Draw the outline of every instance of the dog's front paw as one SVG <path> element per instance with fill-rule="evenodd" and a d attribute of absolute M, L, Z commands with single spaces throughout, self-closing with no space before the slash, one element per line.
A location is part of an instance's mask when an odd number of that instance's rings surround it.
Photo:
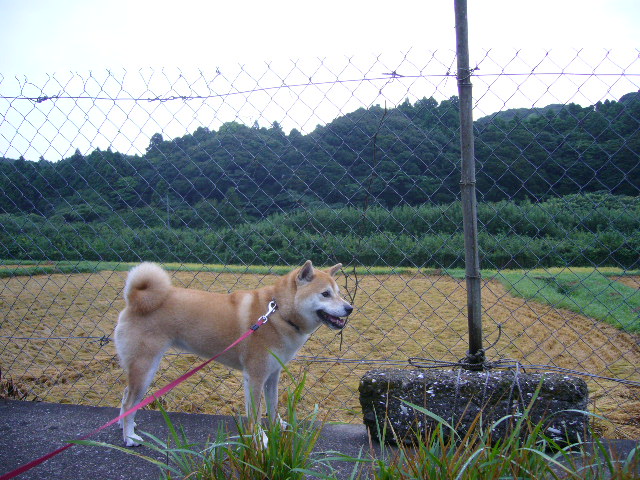
<path fill-rule="evenodd" d="M 143 441 L 142 437 L 141 437 L 135 433 L 130 436 L 126 438 L 125 439 L 125 445 L 128 447 L 135 447 L 140 446 Z"/>
<path fill-rule="evenodd" d="M 267 449 L 269 440 L 267 435 L 263 428 L 259 426 L 255 436 L 253 437 L 259 442 L 259 446 L 261 443 L 262 448 Z"/>
<path fill-rule="evenodd" d="M 278 413 L 278 420 L 281 430 L 288 430 L 292 427 L 291 426 L 289 423 L 282 419 L 282 418 Z"/>

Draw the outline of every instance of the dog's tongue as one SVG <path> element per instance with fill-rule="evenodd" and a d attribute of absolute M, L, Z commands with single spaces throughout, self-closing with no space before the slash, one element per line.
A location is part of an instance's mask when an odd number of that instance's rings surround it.
<path fill-rule="evenodd" d="M 329 315 L 327 315 L 327 319 L 335 325 L 341 328 L 345 326 L 345 319 L 342 318 Z"/>
<path fill-rule="evenodd" d="M 324 311 L 320 310 L 319 309 L 318 314 L 321 320 L 327 324 L 330 328 L 341 329 L 345 327 L 346 323 L 346 318 L 337 317 L 330 314 Z"/>

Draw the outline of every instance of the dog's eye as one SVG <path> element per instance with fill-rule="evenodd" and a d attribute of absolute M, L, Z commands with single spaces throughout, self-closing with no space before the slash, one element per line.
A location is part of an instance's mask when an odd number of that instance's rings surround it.
<path fill-rule="evenodd" d="M 323 292 L 322 291 L 322 296 L 325 297 L 325 298 L 330 296 L 330 292 L 328 290 Z"/>

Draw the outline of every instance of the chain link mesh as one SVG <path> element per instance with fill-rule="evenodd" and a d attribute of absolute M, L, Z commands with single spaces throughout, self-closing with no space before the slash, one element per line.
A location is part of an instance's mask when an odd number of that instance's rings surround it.
<path fill-rule="evenodd" d="M 171 269 L 175 284 L 219 292 L 258 287 L 310 258 L 319 266 L 343 262 L 342 289 L 357 308 L 342 336 L 320 329 L 292 363 L 285 384 L 306 374 L 307 386 L 303 409 L 318 404 L 331 420 L 360 421 L 357 389 L 360 376 L 375 365 L 406 365 L 409 357 L 456 363 L 467 351 L 466 298 L 460 195 L 459 126 L 454 52 L 411 51 L 389 56 L 308 59 L 192 71 L 146 69 L 57 74 L 34 78 L 0 78 L 0 302 L 3 311 L 0 338 L 1 394 L 17 398 L 116 406 L 125 384 L 110 337 L 123 302 L 121 293 L 131 261 L 156 260 Z M 612 420 L 597 426 L 611 436 L 637 438 L 640 433 L 640 236 L 640 112 L 638 51 L 490 51 L 478 52 L 473 77 L 484 327 L 489 359 L 510 359 L 588 374 L 593 410 Z M 243 410 L 239 375 L 216 365 L 162 400 L 168 409 L 229 414 Z M 197 361 L 193 356 L 174 353 L 164 359 L 154 385 L 169 382 Z"/>

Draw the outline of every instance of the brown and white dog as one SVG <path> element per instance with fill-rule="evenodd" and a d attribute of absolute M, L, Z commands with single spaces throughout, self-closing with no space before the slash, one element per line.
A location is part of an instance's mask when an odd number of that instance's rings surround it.
<path fill-rule="evenodd" d="M 334 277 L 342 265 L 338 264 L 325 271 L 315 269 L 309 259 L 303 266 L 278 279 L 275 284 L 258 289 L 224 294 L 174 287 L 167 272 L 155 263 L 143 263 L 130 270 L 124 290 L 126 308 L 120 313 L 115 332 L 115 340 L 117 351 L 128 380 L 128 385 L 124 392 L 121 413 L 125 412 L 142 400 L 154 376 L 163 355 L 171 347 L 209 358 L 222 351 L 250 328 L 266 312 L 270 302 L 275 299 L 277 309 L 263 326 L 245 340 L 218 358 L 219 363 L 243 371 L 246 411 L 250 421 L 255 421 L 261 417 L 261 397 L 264 392 L 269 419 L 275 422 L 278 399 L 278 385 L 282 364 L 287 364 L 318 327 L 323 323 L 334 329 L 342 329 L 353 307 L 341 297 Z M 134 412 L 122 420 L 123 435 L 126 446 L 137 446 L 142 439 L 134 431 Z"/>

